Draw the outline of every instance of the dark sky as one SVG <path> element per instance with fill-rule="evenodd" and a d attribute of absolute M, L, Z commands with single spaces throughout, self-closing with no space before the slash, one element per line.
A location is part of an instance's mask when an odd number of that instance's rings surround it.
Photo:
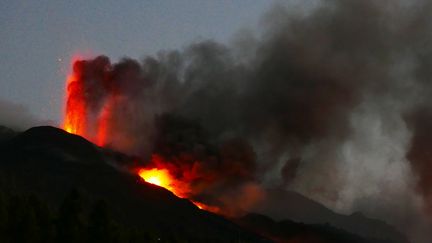
<path fill-rule="evenodd" d="M 6 100 L 25 106 L 34 114 L 40 118 L 57 122 L 61 120 L 64 79 L 68 72 L 70 59 L 75 54 L 89 56 L 104 54 L 114 59 L 126 56 L 140 58 L 147 54 L 153 54 L 159 50 L 179 48 L 195 40 L 212 39 L 223 42 L 229 42 L 236 32 L 244 28 L 257 28 L 260 17 L 271 5 L 273 1 L 259 0 L 220 0 L 216 1 L 196 0 L 155 0 L 115 1 L 111 0 L 99 1 L 0 1 L 0 52 L 2 57 L 0 61 L 0 100 Z"/>

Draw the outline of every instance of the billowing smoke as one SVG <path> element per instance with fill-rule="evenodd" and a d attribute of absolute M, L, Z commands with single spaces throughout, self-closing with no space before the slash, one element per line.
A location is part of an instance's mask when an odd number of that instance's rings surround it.
<path fill-rule="evenodd" d="M 383 218 L 398 226 L 418 241 L 424 240 L 431 227 L 432 191 L 429 187 L 432 166 L 429 149 L 432 139 L 430 120 L 432 118 L 430 68 L 432 57 L 431 4 L 426 1 L 354 1 L 331 0 L 314 3 L 313 8 L 297 11 L 287 6 L 278 5 L 263 18 L 263 33 L 241 33 L 231 45 L 207 41 L 194 43 L 181 50 L 162 51 L 139 62 L 128 58 L 113 64 L 104 56 L 75 63 L 74 73 L 83 90 L 76 92 L 90 105 L 85 109 L 89 136 L 100 144 L 149 159 L 152 154 L 157 154 L 172 165 L 177 177 L 191 184 L 192 198 L 217 206 L 232 205 L 234 201 L 246 202 L 237 209 L 246 209 L 262 196 L 261 187 L 284 187 L 296 190 L 342 212 L 362 211 L 373 217 Z"/>

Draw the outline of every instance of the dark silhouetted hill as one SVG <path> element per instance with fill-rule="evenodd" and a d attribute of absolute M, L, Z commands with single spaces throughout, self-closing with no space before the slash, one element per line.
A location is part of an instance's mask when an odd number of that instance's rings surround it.
<path fill-rule="evenodd" d="M 305 224 L 287 220 L 276 221 L 267 216 L 259 214 L 253 214 L 253 213 L 237 219 L 235 221 L 246 229 L 259 233 L 279 243 L 301 242 L 314 243 L 390 243 L 395 241 L 389 240 L 378 239 L 372 238 L 366 238 L 334 227 L 329 224 Z"/>
<path fill-rule="evenodd" d="M 119 158 L 123 160 L 129 157 L 113 151 L 108 152 L 96 146 L 83 138 L 53 127 L 44 126 L 32 128 L 22 133 L 16 133 L 6 128 L 0 128 L 0 188 L 10 194 L 35 195 L 53 208 L 58 208 L 71 191 L 78 189 L 90 206 L 101 199 L 105 202 L 115 220 L 126 227 L 149 230 L 153 232 L 160 232 L 162 238 L 167 231 L 187 236 L 185 242 L 270 242 L 268 238 L 284 242 L 345 242 L 402 242 L 403 237 L 395 230 L 381 221 L 369 219 L 359 215 L 347 216 L 336 214 L 322 205 L 293 192 L 269 191 L 269 197 L 264 203 L 256 208 L 257 212 L 262 213 L 278 220 L 277 222 L 266 216 L 253 214 L 237 219 L 233 222 L 220 216 L 199 209 L 188 200 L 178 198 L 168 190 L 146 183 L 137 176 L 117 169 L 109 164 L 106 159 L 108 155 L 113 159 Z M 392 241 L 378 241 L 372 240 L 377 234 Z M 375 235 L 370 233 L 375 229 Z M 302 237 L 308 237 L 301 241 Z M 360 237 L 355 234 L 367 237 Z"/>
<path fill-rule="evenodd" d="M 157 230 L 163 232 L 180 232 L 199 242 L 236 242 L 240 240 L 248 242 L 268 242 L 268 241 L 244 230 L 235 224 L 221 217 L 199 209 L 187 200 L 178 198 L 167 190 L 144 182 L 137 176 L 118 171 L 104 162 L 98 148 L 86 140 L 53 127 L 34 127 L 14 137 L 4 144 L 0 150 L 2 159 L 0 165 L 0 171 L 2 175 L 3 186 L 15 192 L 34 194 L 55 207 L 59 205 L 71 190 L 78 189 L 90 201 L 104 200 L 112 210 L 114 218 L 121 223 L 132 227 Z"/>
<path fill-rule="evenodd" d="M 405 236 L 384 221 L 369 218 L 360 213 L 355 213 L 351 215 L 343 215 L 334 212 L 323 205 L 304 196 L 296 192 L 279 189 L 267 190 L 267 198 L 254 208 L 254 211 L 271 217 L 277 220 L 283 220 L 288 219 L 297 222 L 308 224 L 328 224 L 333 226 L 364 237 L 388 240 L 401 243 L 408 242 Z"/>

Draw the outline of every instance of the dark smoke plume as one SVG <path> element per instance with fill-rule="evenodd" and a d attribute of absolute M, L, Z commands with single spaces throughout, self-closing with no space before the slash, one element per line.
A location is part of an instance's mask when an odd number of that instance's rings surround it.
<path fill-rule="evenodd" d="M 233 44 L 225 45 L 210 40 L 191 44 L 181 50 L 159 52 L 156 56 L 147 57 L 141 62 L 125 58 L 116 64 L 111 64 L 105 56 L 84 62 L 89 66 L 83 80 L 89 83 L 86 95 L 93 105 L 92 115 L 108 122 L 106 145 L 148 159 L 153 152 L 161 154 L 178 168 L 185 166 L 198 172 L 194 176 L 178 174 L 179 178 L 189 178 L 196 192 L 205 185 L 206 192 L 194 194 L 218 205 L 234 203 L 228 201 L 235 195 L 251 190 L 260 196 L 260 187 L 282 186 L 299 191 L 340 212 L 362 211 L 371 216 L 385 219 L 396 225 L 418 242 L 426 241 L 431 225 L 432 191 L 429 187 L 432 167 L 428 149 L 432 143 L 431 122 L 431 99 L 432 27 L 431 3 L 424 1 L 354 1 L 331 0 L 312 3 L 309 9 L 298 11 L 288 6 L 278 5 L 265 16 L 263 22 L 264 31 L 256 35 L 252 33 L 239 34 Z M 261 196 L 245 199 L 238 197 L 238 201 L 254 201 Z M 246 210 L 250 203 L 241 207 Z"/>

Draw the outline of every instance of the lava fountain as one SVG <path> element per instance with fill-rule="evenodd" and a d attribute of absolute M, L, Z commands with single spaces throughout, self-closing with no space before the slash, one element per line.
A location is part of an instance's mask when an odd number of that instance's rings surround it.
<path fill-rule="evenodd" d="M 70 133 L 82 136 L 85 136 L 86 118 L 86 111 L 87 109 L 84 94 L 85 96 L 84 86 L 82 82 L 79 82 L 79 75 L 76 69 L 68 77 L 66 83 L 66 90 L 65 105 L 66 103 L 65 111 L 65 115 L 63 125 L 64 130 Z M 77 62 L 74 59 L 73 63 Z"/>

